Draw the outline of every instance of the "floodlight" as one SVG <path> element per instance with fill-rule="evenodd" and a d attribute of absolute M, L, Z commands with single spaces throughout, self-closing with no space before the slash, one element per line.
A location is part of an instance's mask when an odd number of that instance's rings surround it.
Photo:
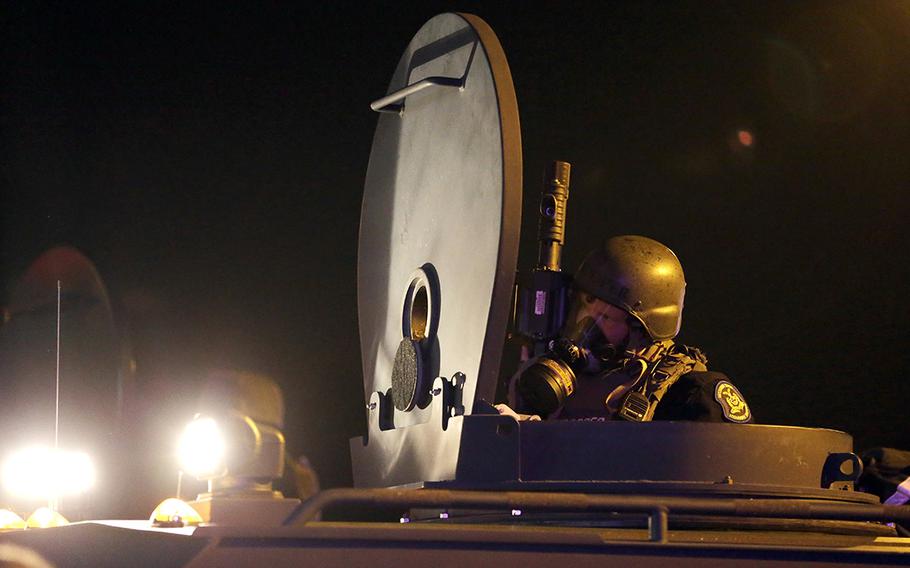
<path fill-rule="evenodd" d="M 281 431 L 284 415 L 284 404 L 280 389 L 269 377 L 236 371 L 217 371 L 210 376 L 201 395 L 199 412 L 184 430 L 178 445 L 178 455 L 182 470 L 208 483 L 208 491 L 189 504 L 206 523 L 277 525 L 281 523 L 300 501 L 286 498 L 272 487 L 273 481 L 282 477 L 285 463 L 285 440 Z M 184 524 L 190 524 L 183 513 L 176 514 Z M 165 519 L 157 524 L 170 522 Z"/>
<path fill-rule="evenodd" d="M 36 446 L 18 451 L 9 456 L 2 466 L 2 483 L 7 491 L 20 498 L 32 500 L 51 500 L 60 497 L 81 494 L 93 486 L 95 479 L 95 468 L 89 456 L 83 452 L 65 451 Z"/>
<path fill-rule="evenodd" d="M 212 374 L 203 390 L 199 406 L 199 412 L 185 428 L 178 443 L 178 458 L 183 471 L 201 480 L 209 481 L 209 494 L 271 493 L 271 482 L 283 474 L 285 441 L 281 429 L 284 411 L 283 399 L 279 388 L 271 379 L 259 375 L 234 371 L 220 371 Z"/>
<path fill-rule="evenodd" d="M 222 494 L 265 490 L 271 492 L 271 480 L 281 477 L 284 464 L 284 437 L 280 430 L 270 425 L 261 423 L 237 412 L 226 412 L 217 414 L 217 419 L 206 415 L 197 415 L 185 428 L 178 443 L 178 457 L 182 470 L 201 480 L 208 480 L 210 492 Z"/>
<path fill-rule="evenodd" d="M 178 459 L 183 470 L 198 478 L 206 478 L 224 474 L 225 468 L 226 443 L 220 428 L 214 419 L 202 416 L 198 416 L 186 426 L 178 442 Z"/>

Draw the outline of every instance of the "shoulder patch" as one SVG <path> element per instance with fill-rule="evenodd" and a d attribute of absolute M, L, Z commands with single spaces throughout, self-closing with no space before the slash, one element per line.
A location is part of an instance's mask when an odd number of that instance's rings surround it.
<path fill-rule="evenodd" d="M 751 422 L 752 417 L 750 409 L 741 394 L 732 383 L 722 380 L 717 383 L 715 388 L 714 397 L 716 401 L 723 409 L 724 418 L 731 422 L 738 423 L 746 423 Z"/>

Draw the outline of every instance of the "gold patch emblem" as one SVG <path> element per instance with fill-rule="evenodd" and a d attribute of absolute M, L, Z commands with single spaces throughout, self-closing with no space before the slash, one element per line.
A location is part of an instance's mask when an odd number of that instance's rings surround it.
<path fill-rule="evenodd" d="M 734 385 L 727 381 L 721 381 L 717 383 L 715 390 L 715 399 L 723 408 L 724 417 L 730 421 L 738 423 L 743 423 L 751 421 L 751 412 L 746 402 Z"/>

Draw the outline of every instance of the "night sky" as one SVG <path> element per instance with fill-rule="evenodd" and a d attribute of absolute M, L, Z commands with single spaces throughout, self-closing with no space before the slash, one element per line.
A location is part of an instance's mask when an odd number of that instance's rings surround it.
<path fill-rule="evenodd" d="M 705 349 L 712 369 L 727 372 L 750 402 L 759 422 L 837 428 L 854 434 L 857 448 L 910 445 L 906 416 L 910 367 L 905 331 L 910 317 L 906 187 L 910 174 L 910 10 L 906 2 L 817 2 L 662 2 L 556 3 L 533 9 L 529 3 L 339 2 L 313 7 L 252 4 L 219 10 L 188 9 L 181 4 L 10 3 L 4 6 L 0 95 L 0 183 L 2 187 L 2 280 L 6 297 L 19 274 L 43 251 L 56 244 L 72 244 L 94 261 L 111 294 L 115 316 L 135 355 L 140 391 L 167 409 L 139 414 L 136 419 L 182 426 L 209 368 L 239 368 L 270 375 L 283 387 L 288 407 L 286 435 L 290 452 L 307 454 L 328 487 L 351 484 L 347 440 L 365 431 L 356 305 L 356 250 L 363 184 L 376 120 L 368 102 L 385 94 L 399 57 L 420 26 L 436 13 L 457 10 L 477 14 L 491 25 L 504 47 L 515 83 L 522 125 L 525 189 L 520 267 L 529 268 L 535 257 L 535 208 L 541 174 L 548 159 L 573 163 L 564 267 L 571 269 L 605 236 L 646 234 L 671 246 L 686 268 L 688 287 L 681 341 Z M 160 447 L 150 444 L 142 452 L 163 457 L 172 449 L 162 433 Z"/>

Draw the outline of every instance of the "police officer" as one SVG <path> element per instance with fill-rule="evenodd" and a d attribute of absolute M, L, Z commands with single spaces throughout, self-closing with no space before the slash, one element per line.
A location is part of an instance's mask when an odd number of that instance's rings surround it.
<path fill-rule="evenodd" d="M 640 236 L 612 237 L 585 258 L 574 278 L 572 304 L 560 337 L 551 342 L 547 353 L 526 362 L 512 380 L 510 388 L 510 405 L 497 405 L 499 412 L 523 420 L 555 419 L 600 420 L 624 419 L 634 421 L 668 420 L 720 421 L 747 423 L 754 421 L 751 410 L 740 393 L 724 374 L 706 370 L 707 358 L 700 350 L 673 342 L 680 329 L 685 288 L 682 266 L 674 253 L 666 246 L 652 239 Z"/>

